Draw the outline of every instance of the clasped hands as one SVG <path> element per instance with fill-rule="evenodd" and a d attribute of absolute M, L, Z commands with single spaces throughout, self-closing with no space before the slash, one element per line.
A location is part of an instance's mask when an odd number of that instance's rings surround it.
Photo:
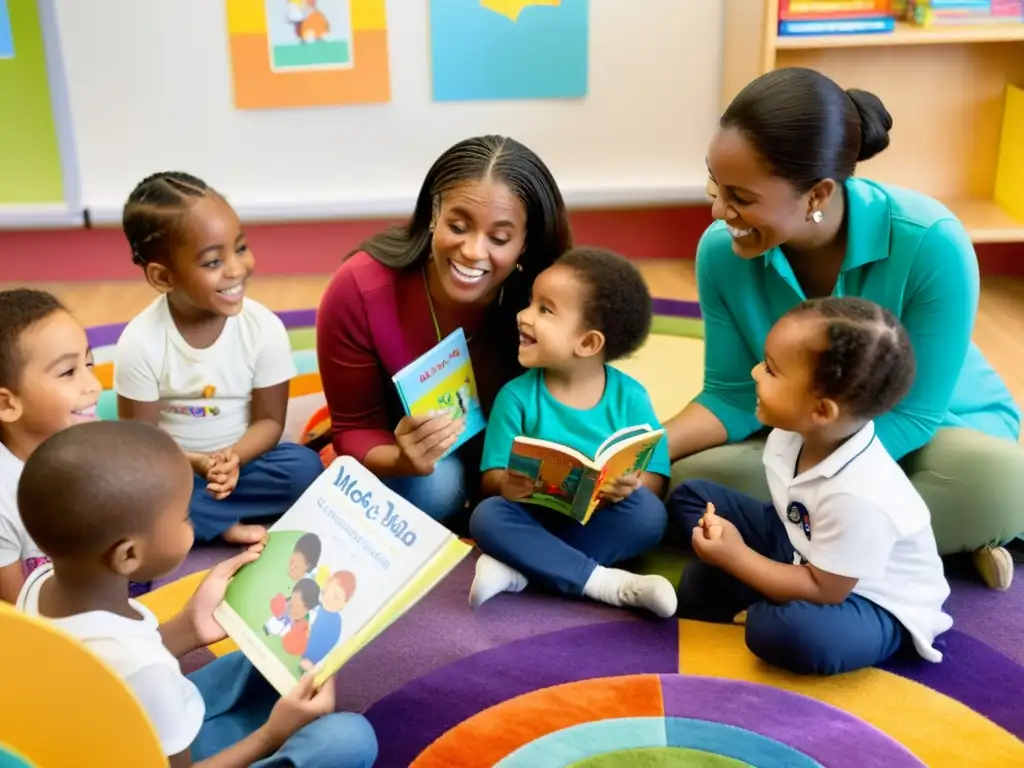
<path fill-rule="evenodd" d="M 190 461 L 195 472 L 207 480 L 207 491 L 217 500 L 222 500 L 230 495 L 236 487 L 238 481 L 240 468 L 240 459 L 233 449 L 226 448 L 222 450 L 207 454 L 190 454 Z"/>

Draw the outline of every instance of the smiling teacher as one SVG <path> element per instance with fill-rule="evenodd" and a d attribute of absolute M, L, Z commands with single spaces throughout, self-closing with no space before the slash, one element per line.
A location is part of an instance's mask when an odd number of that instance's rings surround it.
<path fill-rule="evenodd" d="M 1021 415 L 1007 388 L 971 340 L 979 298 L 978 263 L 969 237 L 959 220 L 942 204 L 920 193 L 853 177 L 856 164 L 887 149 L 892 119 L 876 95 L 856 90 L 846 91 L 824 75 L 808 69 L 790 68 L 772 71 L 749 84 L 727 107 L 707 153 L 709 184 L 715 220 L 699 242 L 696 263 L 699 298 L 705 326 L 705 373 L 702 393 L 666 424 L 673 461 L 673 485 L 692 478 L 712 479 L 764 500 L 768 498 L 762 455 L 764 440 L 755 412 L 756 399 L 751 370 L 761 361 L 767 332 L 782 315 L 804 299 L 831 295 L 863 297 L 890 309 L 908 329 L 917 362 L 917 377 L 911 390 L 895 409 L 876 420 L 877 437 L 900 464 L 929 506 L 940 552 L 973 551 L 977 568 L 990 587 L 1007 589 L 1013 574 L 1012 557 L 1000 546 L 1024 531 L 1024 452 L 1018 446 Z"/>
<path fill-rule="evenodd" d="M 519 339 L 515 314 L 527 305 L 534 278 L 573 245 L 565 204 L 549 170 L 534 152 L 509 137 L 483 136 L 460 141 L 435 160 L 422 185 L 411 220 L 368 239 L 344 261 L 325 292 L 317 314 L 317 356 L 331 421 L 332 444 L 337 455 L 352 455 L 408 501 L 439 520 L 453 514 L 475 495 L 479 479 L 480 438 L 470 441 L 453 454 L 441 459 L 463 426 L 445 416 L 418 418 L 406 417 L 390 377 L 458 328 L 464 328 L 483 409 L 487 412 L 500 387 L 522 372 L 517 362 Z"/>

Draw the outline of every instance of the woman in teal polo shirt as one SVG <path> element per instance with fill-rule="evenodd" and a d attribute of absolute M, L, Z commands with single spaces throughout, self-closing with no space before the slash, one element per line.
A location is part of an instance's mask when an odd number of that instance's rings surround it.
<path fill-rule="evenodd" d="M 760 498 L 768 498 L 751 369 L 760 361 L 768 329 L 790 308 L 806 298 L 830 295 L 862 297 L 876 302 L 898 315 L 910 333 L 919 367 L 914 387 L 897 408 L 876 421 L 877 433 L 891 455 L 899 461 L 931 509 L 940 552 L 973 551 L 978 570 L 991 587 L 1006 589 L 1013 575 L 1012 557 L 1000 546 L 1024 531 L 1024 452 L 1019 448 L 1020 413 L 1004 383 L 971 340 L 979 296 L 978 260 L 964 227 L 944 205 L 922 194 L 853 177 L 856 164 L 887 148 L 892 119 L 877 96 L 859 90 L 846 91 L 821 73 L 799 67 L 772 71 L 749 84 L 728 106 L 709 149 L 707 161 L 714 219 L 698 245 L 696 268 L 699 296 L 705 327 L 705 368 L 703 392 L 667 423 L 674 485 L 692 478 L 713 479 Z"/>

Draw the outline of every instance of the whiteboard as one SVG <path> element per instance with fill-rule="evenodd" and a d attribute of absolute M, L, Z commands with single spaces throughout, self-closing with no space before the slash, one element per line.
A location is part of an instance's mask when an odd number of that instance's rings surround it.
<path fill-rule="evenodd" d="M 583 207 L 685 203 L 704 199 L 705 151 L 719 114 L 723 0 L 590 0 L 590 82 L 587 98 L 573 101 L 432 102 L 427 0 L 387 0 L 392 97 L 390 103 L 300 110 L 237 111 L 233 106 L 224 0 L 56 0 L 78 163 L 81 201 L 96 224 L 119 222 L 122 203 L 137 182 L 154 171 L 176 169 L 197 174 L 228 196 L 244 219 L 258 221 L 407 215 L 429 165 L 450 145 L 473 134 L 498 133 L 512 136 L 534 149 L 551 168 L 571 206 Z"/>

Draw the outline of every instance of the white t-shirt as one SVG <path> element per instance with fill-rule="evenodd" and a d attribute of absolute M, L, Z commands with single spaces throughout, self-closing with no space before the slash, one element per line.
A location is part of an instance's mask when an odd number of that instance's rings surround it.
<path fill-rule="evenodd" d="M 140 402 L 160 401 L 160 426 L 173 436 L 183 449 L 190 452 L 207 453 L 225 448 L 236 442 L 249 427 L 252 391 L 277 385 L 292 379 L 297 374 L 288 336 L 282 321 L 263 305 L 246 298 L 239 314 L 228 318 L 218 339 L 207 349 L 195 349 L 186 342 L 173 321 L 165 294 L 161 296 L 127 324 L 116 346 L 114 388 L 119 395 Z"/>
<path fill-rule="evenodd" d="M 30 573 L 37 567 L 48 562 L 48 558 L 40 551 L 28 534 L 22 522 L 17 503 L 17 488 L 25 464 L 0 443 L 0 567 L 6 567 L 20 561 L 26 574 Z"/>
<path fill-rule="evenodd" d="M 130 619 L 105 611 L 94 611 L 60 619 L 48 619 L 54 626 L 76 638 L 123 679 L 139 701 L 155 728 L 166 756 L 173 756 L 190 747 L 204 722 L 205 706 L 197 687 L 182 674 L 178 662 L 161 641 L 156 617 L 144 605 L 130 599 L 131 606 L 142 619 Z M 17 607 L 29 615 L 39 616 L 38 605 L 40 586 L 53 575 L 52 565 L 45 565 L 31 575 L 19 595 Z"/>
<path fill-rule="evenodd" d="M 803 441 L 800 434 L 774 429 L 767 439 L 763 457 L 773 504 L 799 557 L 823 571 L 859 580 L 852 592 L 889 611 L 908 630 L 921 657 L 938 663 L 943 655 L 932 646 L 936 636 L 952 627 L 952 618 L 941 609 L 950 592 L 931 526 L 930 512 L 915 488 L 875 435 L 873 423 L 869 423 L 831 455 L 812 469 L 793 477 Z"/>

